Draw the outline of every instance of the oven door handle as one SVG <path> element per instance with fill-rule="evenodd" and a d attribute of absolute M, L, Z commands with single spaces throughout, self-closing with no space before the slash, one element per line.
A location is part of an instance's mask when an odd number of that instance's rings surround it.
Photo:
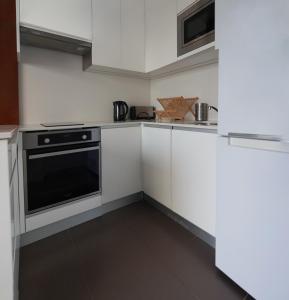
<path fill-rule="evenodd" d="M 75 149 L 63 151 L 60 151 L 48 153 L 38 154 L 30 155 L 27 157 L 31 160 L 36 159 L 49 157 L 63 155 L 77 153 L 90 151 L 95 150 L 99 150 L 100 148 L 100 146 L 97 146 L 93 147 L 88 147 L 79 149 Z"/>

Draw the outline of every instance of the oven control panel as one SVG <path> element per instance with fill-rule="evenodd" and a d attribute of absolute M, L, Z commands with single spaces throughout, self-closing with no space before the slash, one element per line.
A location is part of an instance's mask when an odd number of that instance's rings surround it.
<path fill-rule="evenodd" d="M 84 143 L 96 142 L 100 142 L 101 136 L 101 131 L 99 127 L 95 127 L 93 128 L 84 128 L 77 130 L 55 130 L 32 132 L 28 132 L 24 133 L 23 138 L 23 149 L 32 149 L 52 146 L 65 145 Z"/>
<path fill-rule="evenodd" d="M 51 144 L 55 145 L 60 144 L 77 142 L 84 141 L 91 141 L 92 135 L 90 131 L 83 131 L 79 132 L 75 132 L 59 133 L 54 133 L 48 134 L 38 135 L 38 145 L 41 146 Z"/>

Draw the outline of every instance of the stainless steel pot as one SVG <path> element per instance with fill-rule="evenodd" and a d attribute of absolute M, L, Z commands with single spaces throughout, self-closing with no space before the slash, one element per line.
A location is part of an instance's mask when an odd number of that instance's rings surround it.
<path fill-rule="evenodd" d="M 218 112 L 218 109 L 216 107 L 208 105 L 207 103 L 196 103 L 194 107 L 195 120 L 198 121 L 208 121 L 208 116 L 209 110 L 213 110 L 212 109 Z"/>

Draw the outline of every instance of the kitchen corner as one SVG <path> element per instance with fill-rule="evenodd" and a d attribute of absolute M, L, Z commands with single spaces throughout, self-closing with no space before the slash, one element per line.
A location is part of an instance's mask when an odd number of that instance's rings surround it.
<path fill-rule="evenodd" d="M 213 159 L 216 146 L 217 126 L 210 123 L 191 122 L 181 121 L 169 122 L 137 120 L 139 121 L 105 122 L 93 122 L 76 125 L 54 126 L 32 125 L 19 127 L 19 140 L 24 151 L 20 159 L 24 166 L 23 170 L 20 165 L 20 172 L 24 177 L 24 181 L 28 187 L 22 186 L 23 190 L 19 195 L 26 195 L 20 199 L 22 217 L 25 221 L 22 225 L 22 233 L 29 233 L 33 230 L 91 210 L 107 203 L 135 195 L 143 192 L 160 202 L 170 209 L 174 211 L 172 194 L 165 195 L 171 188 L 170 184 L 171 180 L 172 164 L 175 159 L 179 159 L 178 152 L 186 148 L 187 154 L 198 159 L 205 160 L 205 152 L 210 151 L 208 155 Z M 60 161 L 58 154 L 67 152 L 66 159 L 71 156 L 70 167 L 72 164 L 76 154 L 68 155 L 68 152 L 84 151 L 83 145 L 87 145 L 88 153 L 92 153 L 92 147 L 89 143 L 93 141 L 92 136 L 99 137 L 99 152 L 97 156 L 102 162 L 96 163 L 95 176 L 99 176 L 99 184 L 101 184 L 101 194 L 95 198 L 87 197 L 77 200 L 76 195 L 68 197 L 78 201 L 59 200 L 57 206 L 43 200 L 46 208 L 27 214 L 27 210 L 30 206 L 32 194 L 28 194 L 29 188 L 35 190 L 36 178 L 39 186 L 42 177 L 47 179 L 43 172 L 49 167 L 44 165 L 44 156 L 50 156 L 45 159 L 49 164 L 50 173 L 57 177 L 61 175 L 60 166 L 64 162 Z M 195 178 L 194 190 L 208 184 L 208 178 L 213 172 L 203 170 L 204 178 L 199 177 L 197 173 L 201 174 L 195 167 L 189 178 Z M 51 143 L 56 156 L 54 160 L 51 152 L 44 152 Z M 199 227 L 207 230 L 206 219 L 200 221 Z M 37 171 L 36 161 L 38 157 L 42 159 L 41 168 Z M 23 240 L 33 240 L 32 236 L 25 234 Z M 161 183 L 153 182 L 159 178 L 168 178 Z M 214 201 L 210 204 L 215 206 L 214 199 L 210 194 L 208 201 Z M 75 145 L 69 147 L 76 150 L 67 150 L 73 139 Z M 36 152 L 37 140 L 40 147 L 40 153 Z M 26 151 L 25 149 L 34 149 L 31 143 L 35 143 L 35 150 Z M 212 192 L 215 185 L 215 179 L 212 179 Z M 167 172 L 158 174 L 158 170 L 163 169 Z M 57 200 L 56 190 L 52 199 Z M 214 235 L 214 230 L 211 225 L 210 233 Z M 147 168 L 147 165 L 158 164 L 153 167 Z M 76 144 L 82 146 L 77 151 Z M 55 161 L 59 167 L 53 167 Z M 204 153 L 201 148 L 208 148 Z M 45 196 L 49 195 L 50 191 L 46 191 Z M 93 189 L 89 191 L 85 187 L 88 195 Z M 43 185 L 41 193 L 46 189 Z M 121 173 L 124 168 L 127 173 Z M 161 142 L 165 136 L 169 137 Z M 210 167 L 214 168 L 214 161 Z M 70 183 L 74 179 L 70 176 Z M 40 193 L 36 198 L 42 197 Z M 76 181 L 82 181 L 80 177 Z M 42 236 L 37 234 L 38 239 Z M 159 152 L 158 147 L 163 150 Z M 98 130 L 97 135 L 93 134 Z M 179 139 L 180 143 L 174 140 Z M 183 212 L 179 212 L 182 217 Z M 100 172 L 96 171 L 98 167 Z M 56 148 L 57 144 L 61 145 Z M 157 158 L 160 153 L 161 157 Z"/>
<path fill-rule="evenodd" d="M 289 1 L 256 1 L 198 0 L 15 0 L 0 2 L 0 55 L 0 267 L 0 300 L 126 300 L 130 299 L 201 300 L 289 300 L 289 245 L 286 231 L 288 227 L 289 129 L 288 123 L 289 99 L 288 79 Z"/>

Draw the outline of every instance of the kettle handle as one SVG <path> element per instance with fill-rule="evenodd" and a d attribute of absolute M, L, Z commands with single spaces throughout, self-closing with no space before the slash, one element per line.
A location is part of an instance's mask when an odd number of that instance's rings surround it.
<path fill-rule="evenodd" d="M 217 108 L 213 106 L 209 106 L 209 108 L 208 106 L 209 110 L 213 110 L 212 109 L 216 111 L 217 113 L 218 111 L 218 109 Z"/>
<path fill-rule="evenodd" d="M 125 116 L 127 116 L 129 109 L 129 108 L 126 102 L 124 102 L 125 109 L 126 111 L 125 112 Z"/>

